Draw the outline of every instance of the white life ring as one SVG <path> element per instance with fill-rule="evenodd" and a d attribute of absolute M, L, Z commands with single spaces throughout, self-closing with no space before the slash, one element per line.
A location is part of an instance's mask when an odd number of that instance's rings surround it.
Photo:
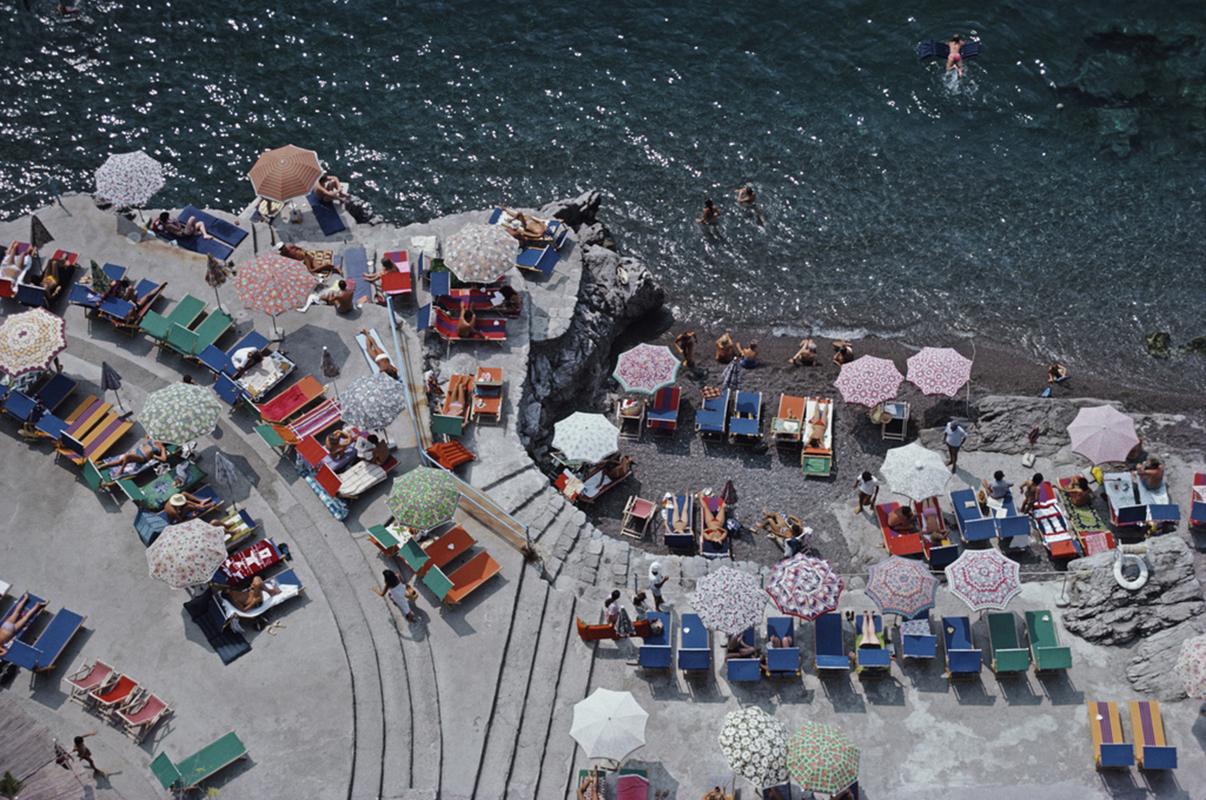
<path fill-rule="evenodd" d="M 1116 552 L 1113 569 L 1115 579 L 1119 586 L 1133 592 L 1137 591 L 1145 586 L 1149 578 L 1148 566 L 1144 557 L 1124 554 L 1120 547 Z M 1126 578 L 1123 566 L 1129 562 L 1138 566 L 1138 574 L 1133 578 Z"/>

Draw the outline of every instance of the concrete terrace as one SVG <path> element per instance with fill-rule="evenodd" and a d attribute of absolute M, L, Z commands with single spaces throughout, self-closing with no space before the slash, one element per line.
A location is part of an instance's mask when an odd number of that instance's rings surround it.
<path fill-rule="evenodd" d="M 186 595 L 147 577 L 142 545 L 131 530 L 134 508 L 91 493 L 71 467 L 54 463 L 45 446 L 28 446 L 10 421 L 0 425 L 0 479 L 7 502 L 0 540 L 0 578 L 89 617 L 58 669 L 29 690 L 26 674 L 0 691 L 0 704 L 13 703 L 61 740 L 93 728 L 97 764 L 114 773 L 95 786 L 96 798 L 161 796 L 146 765 L 162 749 L 178 760 L 232 728 L 247 744 L 251 758 L 210 783 L 229 797 L 402 798 L 556 798 L 571 794 L 573 776 L 586 762 L 568 735 L 573 704 L 598 687 L 630 690 L 650 713 L 647 745 L 632 760 L 673 797 L 693 798 L 732 778 L 715 739 L 725 712 L 749 703 L 765 707 L 790 728 L 806 719 L 836 722 L 861 746 L 865 798 L 937 797 L 974 786 L 981 797 L 1197 797 L 1206 787 L 1206 764 L 1197 754 L 1206 736 L 1195 702 L 1167 703 L 1164 720 L 1183 764 L 1175 774 L 1099 776 L 1093 769 L 1083 700 L 1134 698 L 1123 676 L 1128 650 L 1093 646 L 1063 634 L 1074 650 L 1074 667 L 1065 677 L 998 680 L 988 670 L 976 681 L 952 687 L 939 665 L 894 664 L 889 678 L 819 680 L 806 655 L 803 678 L 735 688 L 717 673 L 700 682 L 637 670 L 632 643 L 584 645 L 573 632 L 575 615 L 593 622 L 609 590 L 643 584 L 650 557 L 594 528 L 582 511 L 565 502 L 519 445 L 515 427 L 530 343 L 562 336 L 572 319 L 583 262 L 573 242 L 550 281 L 512 280 L 528 292 L 525 315 L 509 324 L 507 344 L 438 345 L 441 378 L 482 363 L 505 369 L 507 406 L 499 426 L 474 425 L 465 441 L 480 459 L 463 471 L 466 479 L 526 525 L 543 563 L 526 566 L 518 552 L 467 514 L 459 520 L 502 565 L 503 573 L 458 608 L 443 609 L 420 587 L 419 622 L 411 625 L 373 592 L 384 564 L 364 532 L 385 519 L 385 485 L 353 504 L 349 520 L 335 521 L 295 470 L 260 441 L 245 409 L 230 415 L 203 445 L 206 468 L 217 449 L 232 456 L 255 484 L 241 503 L 263 522 L 262 534 L 290 544 L 306 597 L 278 611 L 274 630 L 247 633 L 254 650 L 225 668 L 180 609 Z M 130 275 L 169 281 L 160 311 L 187 293 L 212 300 L 201 258 L 154 242 L 136 243 L 117 233 L 114 217 L 81 195 L 37 212 L 60 247 L 130 267 Z M 204 384 L 204 374 L 138 336 L 129 338 L 63 304 L 70 336 L 63 369 L 81 382 L 79 393 L 98 393 L 100 364 L 106 360 L 124 377 L 124 407 L 139 409 L 145 394 L 191 373 Z M 126 671 L 173 704 L 176 713 L 140 747 L 67 700 L 62 678 L 95 657 Z M 370 305 L 343 318 L 323 306 L 281 317 L 285 348 L 303 373 L 317 374 L 324 344 L 343 369 L 339 386 L 369 370 L 352 337 L 362 327 L 375 327 L 388 344 L 390 322 L 384 309 Z M 308 244 L 353 240 L 373 254 L 409 246 L 412 235 L 445 234 L 486 215 L 479 211 L 403 227 L 350 225 L 343 237 L 322 238 L 307 212 L 301 225 L 279 224 L 283 237 Z M 666 593 L 677 621 L 697 578 L 718 565 L 702 559 L 659 557 L 673 579 Z M 1029 582 L 1013 609 L 1055 608 L 1060 582 Z M 870 530 L 845 507 L 832 509 L 842 530 L 820 532 L 871 547 Z M 411 420 L 405 414 L 391 428 L 404 469 L 418 463 Z M 221 293 L 241 332 L 272 329 L 267 317 L 242 310 L 229 286 Z M 401 332 L 416 370 L 422 348 L 413 328 L 413 306 L 405 306 Z M 981 475 L 1006 458 L 966 452 L 960 466 Z M 0 239 L 27 238 L 30 223 L 25 218 L 0 225 Z M 867 608 L 855 577 L 842 608 Z M 963 606 L 943 592 L 937 613 L 963 613 Z M 1170 464 L 1170 479 L 1181 487 L 1191 464 Z M 803 652 L 812 650 L 811 625 L 798 626 Z M 251 257 L 251 237 L 235 253 L 236 262 Z M 986 645 L 987 631 L 977 622 L 976 642 Z"/>

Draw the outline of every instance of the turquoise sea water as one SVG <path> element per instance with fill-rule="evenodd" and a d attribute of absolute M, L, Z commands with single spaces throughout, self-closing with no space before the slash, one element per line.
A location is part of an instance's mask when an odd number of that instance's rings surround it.
<path fill-rule="evenodd" d="M 387 219 L 402 222 L 500 202 L 535 205 L 594 186 L 606 192 L 607 218 L 623 248 L 644 257 L 665 281 L 681 315 L 694 320 L 880 333 L 918 343 L 974 334 L 1089 369 L 1183 386 L 1206 387 L 1206 358 L 1154 362 L 1142 351 L 1142 333 L 1165 328 L 1179 341 L 1206 333 L 1206 82 L 1206 13 L 1199 2 L 1056 4 L 1011 2 L 958 7 L 927 2 L 518 4 L 350 2 L 166 3 L 81 2 L 82 15 L 61 20 L 46 1 L 3 6 L 0 208 L 12 215 L 45 200 L 45 178 L 82 191 L 108 152 L 144 148 L 171 166 L 172 178 L 154 202 L 239 208 L 252 198 L 244 174 L 261 148 L 291 142 L 313 148 Z M 913 57 L 915 42 L 957 32 L 981 36 L 986 51 L 958 84 Z M 724 213 L 717 235 L 704 235 L 693 221 L 705 196 L 716 198 Z M 764 225 L 733 204 L 733 189 L 746 181 L 758 188 Z"/>

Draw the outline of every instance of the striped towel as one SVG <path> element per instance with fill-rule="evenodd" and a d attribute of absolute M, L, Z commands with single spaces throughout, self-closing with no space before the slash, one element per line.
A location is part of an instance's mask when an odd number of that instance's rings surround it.
<path fill-rule="evenodd" d="M 297 419 L 287 427 L 300 439 L 319 433 L 341 419 L 341 407 L 335 400 L 327 399 Z"/>

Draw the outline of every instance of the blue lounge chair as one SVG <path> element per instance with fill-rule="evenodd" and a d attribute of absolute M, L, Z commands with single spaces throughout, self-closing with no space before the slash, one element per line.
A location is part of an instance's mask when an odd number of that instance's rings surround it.
<path fill-rule="evenodd" d="M 901 625 L 901 642 L 902 654 L 903 658 L 932 659 L 936 657 L 937 649 L 937 638 L 932 632 L 930 617 L 928 612 L 924 612 L 913 619 Z M 925 631 L 920 630 L 924 624 Z"/>
<path fill-rule="evenodd" d="M 710 672 L 712 654 L 709 630 L 705 627 L 697 614 L 691 613 L 684 613 L 681 618 L 681 635 L 678 653 L 678 668 L 685 672 Z"/>
<path fill-rule="evenodd" d="M 445 297 L 451 295 L 451 273 L 446 271 L 432 273 L 430 281 L 430 293 L 433 298 Z"/>
<path fill-rule="evenodd" d="M 345 231 L 346 227 L 342 220 L 338 210 L 333 204 L 328 205 L 319 199 L 315 193 L 312 191 L 306 196 L 318 224 L 324 235 L 330 236 Z"/>
<path fill-rule="evenodd" d="M 961 677 L 978 675 L 981 671 L 982 659 L 982 652 L 974 646 L 972 639 L 971 620 L 965 616 L 958 617 L 943 617 L 942 622 L 944 645 L 948 678 Z"/>
<path fill-rule="evenodd" d="M 1177 767 L 1177 748 L 1167 744 L 1165 729 L 1159 703 L 1154 701 L 1129 701 L 1131 725 L 1136 760 L 1140 770 L 1171 770 Z"/>
<path fill-rule="evenodd" d="M 556 267 L 559 257 L 555 247 L 549 245 L 541 248 L 524 248 L 517 257 L 516 264 L 521 270 L 539 272 L 546 278 L 552 274 Z"/>
<path fill-rule="evenodd" d="M 726 673 L 728 681 L 732 683 L 741 682 L 758 682 L 762 676 L 759 658 L 736 658 L 726 657 Z M 753 628 L 748 628 L 741 636 L 742 642 L 750 646 L 755 646 L 755 634 Z"/>
<path fill-rule="evenodd" d="M 726 535 L 722 542 L 714 542 L 704 537 L 701 530 L 698 553 L 705 558 L 733 558 L 732 541 L 732 535 Z M 708 510 L 713 514 L 718 513 L 723 500 L 717 495 L 708 495 L 704 501 L 708 506 Z"/>
<path fill-rule="evenodd" d="M 69 304 L 78 305 L 90 310 L 95 310 L 99 308 L 101 301 L 101 295 L 93 292 L 91 286 L 75 283 L 70 289 L 68 295 Z M 107 263 L 101 268 L 105 275 L 113 282 L 125 277 L 128 270 L 125 266 Z"/>
<path fill-rule="evenodd" d="M 686 531 L 681 533 L 675 532 L 673 528 L 673 518 L 674 510 L 673 506 L 663 507 L 662 511 L 664 524 L 664 542 L 668 549 L 680 552 L 693 552 L 696 544 L 695 536 L 694 501 L 691 495 L 683 493 L 674 497 L 674 503 L 681 507 L 685 504 L 689 519 Z"/>
<path fill-rule="evenodd" d="M 230 348 L 223 350 L 215 345 L 209 345 L 198 354 L 198 360 L 213 372 L 217 374 L 233 375 L 235 371 L 231 358 L 235 352 L 246 347 L 254 347 L 261 350 L 269 346 L 270 342 L 266 337 L 252 329 Z"/>
<path fill-rule="evenodd" d="M 41 598 L 30 593 L 26 599 L 25 605 L 21 605 L 17 615 L 19 616 L 31 610 L 40 603 L 44 602 Z M 19 628 L 13 632 L 13 637 L 10 641 L 10 648 L 18 642 L 20 636 L 28 627 L 36 622 L 40 614 L 30 618 L 26 625 Z M 7 656 L 0 656 L 0 663 L 4 662 L 8 660 Z"/>
<path fill-rule="evenodd" d="M 179 219 L 186 220 L 190 217 L 194 217 L 205 225 L 208 233 L 235 249 L 248 236 L 248 230 L 189 205 L 184 207 L 179 214 Z"/>
<path fill-rule="evenodd" d="M 891 662 L 891 655 L 884 635 L 882 619 L 880 615 L 873 615 L 873 620 L 879 644 L 876 648 L 861 643 L 855 650 L 856 660 L 856 671 L 860 673 L 867 671 L 873 674 L 877 674 L 889 670 Z"/>
<path fill-rule="evenodd" d="M 53 412 L 75 391 L 78 382 L 63 373 L 56 373 L 40 387 L 35 396 L 36 400 L 49 412 Z"/>
<path fill-rule="evenodd" d="M 661 625 L 660 631 L 655 635 L 645 639 L 639 649 L 638 660 L 640 667 L 647 669 L 672 669 L 673 663 L 671 648 L 671 620 L 669 612 L 649 612 L 646 617 L 651 623 L 655 620 L 660 621 Z"/>
<path fill-rule="evenodd" d="M 767 628 L 766 673 L 770 676 L 798 676 L 801 671 L 801 654 L 796 641 L 793 618 L 784 616 L 768 617 Z M 794 644 L 786 647 L 774 647 L 771 642 L 771 637 L 785 638 L 789 636 Z"/>
<path fill-rule="evenodd" d="M 965 542 L 980 541 L 987 541 L 993 539 L 997 533 L 997 526 L 993 519 L 982 515 L 974 491 L 970 489 L 962 489 L 951 492 L 950 497 L 960 533 Z"/>
<path fill-rule="evenodd" d="M 1007 543 L 1016 537 L 1029 541 L 1031 530 L 1031 521 L 1030 516 L 1014 515 L 995 518 L 997 537 Z"/>
<path fill-rule="evenodd" d="M 30 644 L 14 639 L 3 659 L 33 673 L 31 681 L 36 678 L 37 673 L 48 672 L 56 667 L 58 659 L 82 626 L 84 617 L 67 609 L 61 609 L 53 617 L 34 642 Z"/>
<path fill-rule="evenodd" d="M 154 234 L 161 240 L 174 244 L 184 250 L 202 255 L 211 256 L 220 261 L 224 262 L 230 259 L 234 248 L 217 238 L 207 239 L 199 235 L 176 238 L 161 234 Z"/>
<path fill-rule="evenodd" d="M 760 392 L 737 391 L 735 399 L 733 413 L 728 422 L 730 442 L 738 443 L 753 443 L 761 440 L 761 416 L 762 396 Z"/>
<path fill-rule="evenodd" d="M 1159 524 L 1174 524 L 1179 523 L 1180 517 L 1179 506 L 1175 504 L 1149 504 L 1147 507 L 1147 517 L 1148 521 Z"/>
<path fill-rule="evenodd" d="M 851 667 L 848 653 L 844 647 L 844 640 L 842 620 L 840 614 L 832 612 L 820 615 L 815 621 L 815 658 L 817 670 L 835 670 L 848 671 Z"/>
<path fill-rule="evenodd" d="M 696 414 L 696 431 L 705 437 L 723 438 L 727 430 L 728 412 L 730 393 L 728 389 L 724 389 L 717 397 L 703 400 L 703 404 Z"/>

